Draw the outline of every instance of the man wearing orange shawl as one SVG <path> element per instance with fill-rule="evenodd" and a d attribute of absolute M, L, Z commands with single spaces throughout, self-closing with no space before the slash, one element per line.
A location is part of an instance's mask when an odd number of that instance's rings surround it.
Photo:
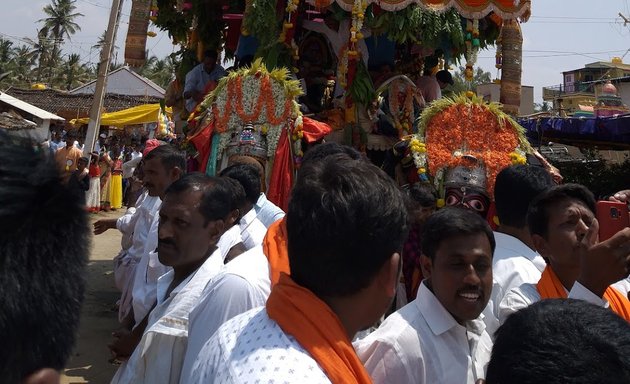
<path fill-rule="evenodd" d="M 387 175 L 370 163 L 354 160 L 345 154 L 331 156 L 319 161 L 305 161 L 293 189 L 286 218 L 286 230 L 291 276 L 282 273 L 270 296 L 265 308 L 249 311 L 225 323 L 203 347 L 194 365 L 192 383 L 255 382 L 328 383 L 342 384 L 371 383 L 371 379 L 353 349 L 351 340 L 357 332 L 374 324 L 390 306 L 395 295 L 401 264 L 400 252 L 407 233 L 407 216 L 402 194 Z"/>
<path fill-rule="evenodd" d="M 287 245 L 286 220 L 282 219 L 275 222 L 269 227 L 263 243 L 263 250 L 269 261 L 271 282 L 272 286 L 276 284 L 279 280 L 281 273 L 290 274 L 289 260 L 288 256 Z M 328 142 L 315 146 L 306 152 L 302 161 L 303 166 L 313 162 L 323 161 L 326 157 L 338 154 L 343 154 L 348 156 L 355 161 L 363 158 L 361 153 L 351 147 L 338 144 L 334 142 Z"/>
<path fill-rule="evenodd" d="M 622 281 L 628 275 L 630 263 L 630 228 L 624 229 L 608 240 L 597 244 L 597 236 L 599 225 L 595 217 L 595 200 L 593 194 L 583 186 L 575 184 L 567 184 L 556 186 L 538 196 L 531 204 L 528 213 L 528 224 L 536 250 L 547 260 L 547 266 L 537 284 L 525 284 L 511 290 L 502 301 L 499 307 L 499 320 L 502 324 L 509 315 L 541 299 L 560 298 L 572 298 L 585 300 L 597 305 L 609 308 L 623 318 L 630 322 L 630 302 L 626 296 L 620 292 Z"/>

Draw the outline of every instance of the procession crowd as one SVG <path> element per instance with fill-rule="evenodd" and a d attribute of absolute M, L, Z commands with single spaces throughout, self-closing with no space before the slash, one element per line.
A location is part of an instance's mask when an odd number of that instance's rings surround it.
<path fill-rule="evenodd" d="M 121 364 L 111 383 L 475 383 L 482 379 L 487 383 L 630 383 L 630 281 L 630 228 L 623 229 L 609 239 L 599 242 L 594 195 L 578 184 L 556 185 L 544 168 L 526 165 L 508 166 L 497 175 L 494 191 L 499 226 L 494 232 L 485 219 L 465 203 L 438 209 L 431 189 L 419 184 L 404 190 L 356 150 L 333 143 L 318 144 L 304 154 L 286 213 L 267 199 L 261 165 L 242 156 L 212 177 L 199 173 L 186 173 L 186 156 L 172 145 L 149 139 L 144 146 L 135 174 L 144 187 L 130 210 L 116 220 L 95 221 L 94 234 L 118 229 L 123 235 L 119 254 L 114 259 L 114 276 L 121 295 L 118 305 L 120 325 L 109 346 L 113 362 Z M 73 347 L 84 285 L 89 238 L 85 201 L 76 198 L 77 172 L 64 155 L 55 154 L 57 165 L 39 151 L 0 135 L 0 281 L 4 294 L 0 306 L 0 330 L 4 344 L 0 374 L 4 383 L 55 383 Z M 612 199 L 627 201 L 630 191 L 616 193 Z M 76 160 L 77 170 L 87 166 L 85 160 Z"/>

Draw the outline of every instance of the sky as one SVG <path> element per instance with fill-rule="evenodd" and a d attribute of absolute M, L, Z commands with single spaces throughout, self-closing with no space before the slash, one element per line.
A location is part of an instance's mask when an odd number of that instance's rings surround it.
<path fill-rule="evenodd" d="M 616 56 L 623 57 L 630 49 L 630 23 L 625 27 L 620 12 L 630 19 L 630 0 L 532 0 L 532 16 L 522 27 L 524 39 L 523 50 L 523 69 L 522 84 L 534 86 L 535 101 L 540 102 L 542 98 L 542 87 L 556 85 L 562 82 L 561 72 L 581 68 L 586 64 L 597 61 L 609 61 Z M 106 28 L 112 0 L 76 0 L 77 11 L 85 15 L 77 20 L 82 29 L 64 44 L 64 53 L 79 53 L 85 63 L 93 64 L 97 61 L 99 53 L 93 46 Z M 42 9 L 50 1 L 44 0 L 2 0 L 3 10 L 0 14 L 0 37 L 14 41 L 16 45 L 24 44 L 24 37 L 34 38 L 39 25 L 38 20 L 45 17 Z M 175 50 L 166 33 L 158 30 L 154 26 L 149 28 L 158 33 L 156 37 L 148 38 L 147 47 L 149 54 L 162 58 Z M 118 62 L 123 61 L 124 41 L 128 25 L 131 0 L 124 0 L 121 23 L 117 38 Z M 494 65 L 495 49 L 480 51 L 478 65 L 496 76 Z M 624 63 L 630 63 L 630 53 L 624 57 Z"/>

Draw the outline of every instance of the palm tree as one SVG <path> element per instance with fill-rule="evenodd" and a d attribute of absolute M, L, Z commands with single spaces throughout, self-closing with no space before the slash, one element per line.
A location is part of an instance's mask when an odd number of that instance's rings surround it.
<path fill-rule="evenodd" d="M 33 72 L 33 68 L 37 62 L 37 52 L 27 45 L 22 45 L 14 49 L 12 58 L 8 65 L 8 69 L 12 71 L 10 80 L 9 82 L 13 85 L 23 87 L 28 86 L 32 80 Z"/>
<path fill-rule="evenodd" d="M 48 37 L 48 29 L 45 27 L 37 31 L 37 40 L 35 41 L 29 38 L 25 38 L 25 40 L 28 44 L 32 46 L 31 53 L 35 60 L 37 60 L 37 65 L 36 76 L 35 81 L 38 82 L 42 81 L 45 64 L 49 64 L 51 60 L 50 61 L 52 45 L 50 40 Z"/>
<path fill-rule="evenodd" d="M 10 60 L 12 59 L 14 51 L 13 47 L 13 43 L 12 41 L 0 38 L 0 74 L 8 70 L 7 67 Z"/>
<path fill-rule="evenodd" d="M 52 67 L 59 58 L 60 47 L 63 42 L 64 37 L 70 39 L 72 35 L 81 30 L 80 26 L 74 21 L 78 17 L 85 15 L 75 12 L 76 8 L 75 4 L 77 0 L 51 0 L 51 4 L 46 5 L 43 10 L 48 17 L 38 20 L 38 22 L 43 22 L 44 26 L 50 33 L 50 35 L 53 39 L 53 49 L 49 61 L 49 67 L 52 71 Z"/>
<path fill-rule="evenodd" d="M 66 68 L 65 73 L 65 88 L 68 90 L 72 89 L 80 84 L 84 83 L 90 80 L 91 76 L 89 69 L 86 65 L 81 63 L 81 58 L 79 54 L 70 54 L 64 66 Z"/>

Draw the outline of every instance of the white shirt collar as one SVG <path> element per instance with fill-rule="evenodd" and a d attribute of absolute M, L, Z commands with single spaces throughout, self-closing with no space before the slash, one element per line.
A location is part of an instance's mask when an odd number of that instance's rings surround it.
<path fill-rule="evenodd" d="M 448 311 L 443 306 L 432 292 L 428 288 L 424 282 L 422 282 L 416 298 L 414 302 L 418 307 L 421 313 L 434 335 L 438 336 L 454 328 L 461 327 L 477 335 L 481 335 L 485 329 L 485 325 L 482 314 L 476 319 L 471 321 L 467 321 L 465 327 L 458 323 Z"/>
<path fill-rule="evenodd" d="M 496 248 L 499 249 L 507 250 L 515 254 L 523 256 L 530 261 L 542 272 L 546 265 L 542 256 L 519 239 L 513 236 L 501 232 L 493 231 L 496 243 Z M 495 251 L 495 258 L 496 256 L 496 249 Z"/>

